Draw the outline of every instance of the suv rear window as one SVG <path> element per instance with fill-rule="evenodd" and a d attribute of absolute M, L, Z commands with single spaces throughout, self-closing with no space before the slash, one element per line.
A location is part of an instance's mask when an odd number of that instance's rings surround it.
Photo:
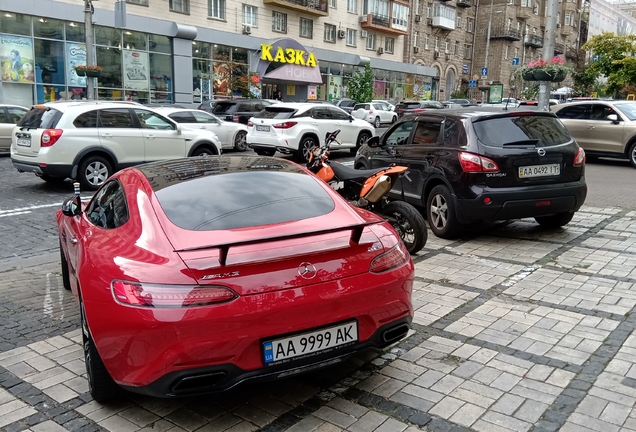
<path fill-rule="evenodd" d="M 420 103 L 418 102 L 414 102 L 408 103 L 410 102 L 404 102 L 406 103 L 402 103 L 398 104 L 398 107 L 402 109 L 415 109 L 420 108 Z"/>
<path fill-rule="evenodd" d="M 519 116 L 511 115 L 506 117 L 494 118 L 487 118 L 482 120 L 478 120 L 473 123 L 479 141 L 488 146 L 499 147 L 516 143 L 530 145 L 534 145 L 538 147 L 545 147 L 567 143 L 572 140 L 570 135 L 559 119 L 550 116 L 538 115 L 521 115 Z M 535 145 L 534 140 L 538 140 Z"/>
<path fill-rule="evenodd" d="M 304 173 L 261 171 L 254 171 L 210 175 L 176 183 L 155 192 L 158 200 L 165 213 L 172 223 L 181 228 L 194 231 L 205 231 L 233 229 L 281 223 L 321 216 L 334 210 L 335 204 L 330 196 L 314 178 Z M 215 190 L 214 196 L 201 192 Z"/>
<path fill-rule="evenodd" d="M 31 128 L 51 129 L 55 128 L 63 113 L 51 107 L 34 107 L 23 116 L 17 124 L 17 126 Z"/>
<path fill-rule="evenodd" d="M 232 112 L 234 107 L 238 104 L 234 102 L 217 102 L 215 106 L 212 108 L 211 112 L 215 114 L 217 113 L 221 113 Z"/>
<path fill-rule="evenodd" d="M 255 115 L 254 118 L 273 119 L 289 119 L 295 114 L 297 110 L 293 108 L 271 106 L 267 107 Z"/>

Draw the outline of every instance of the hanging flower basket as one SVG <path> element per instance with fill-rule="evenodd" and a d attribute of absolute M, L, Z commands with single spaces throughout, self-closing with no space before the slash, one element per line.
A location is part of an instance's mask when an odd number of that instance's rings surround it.
<path fill-rule="evenodd" d="M 526 71 L 522 71 L 521 75 L 524 81 L 533 81 L 534 79 L 534 75 L 532 70 L 524 70 Z"/>
<path fill-rule="evenodd" d="M 104 69 L 100 66 L 76 66 L 74 69 L 78 76 L 85 76 L 89 78 L 96 78 L 100 77 L 101 73 Z"/>
<path fill-rule="evenodd" d="M 518 72 L 525 81 L 535 81 L 560 82 L 564 80 L 570 70 L 572 69 L 565 65 L 565 60 L 559 57 L 553 57 L 550 62 L 543 60 L 538 60 L 532 61 L 526 66 L 520 68 Z"/>

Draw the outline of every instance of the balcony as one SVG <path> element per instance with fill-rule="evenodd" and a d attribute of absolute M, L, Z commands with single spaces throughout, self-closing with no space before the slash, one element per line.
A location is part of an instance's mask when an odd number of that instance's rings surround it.
<path fill-rule="evenodd" d="M 433 27 L 440 28 L 448 30 L 454 30 L 455 28 L 455 20 L 444 17 L 438 16 L 439 17 L 428 18 L 427 23 Z"/>
<path fill-rule="evenodd" d="M 534 35 L 526 35 L 524 38 L 524 45 L 528 47 L 539 48 L 543 47 L 544 43 L 544 39 L 545 38 Z"/>
<path fill-rule="evenodd" d="M 381 32 L 396 35 L 396 36 L 405 35 L 409 32 L 405 30 L 392 27 L 391 22 L 392 21 L 390 16 L 387 16 L 369 13 L 370 14 L 363 15 L 359 17 L 359 21 L 360 25 L 363 29 Z"/>
<path fill-rule="evenodd" d="M 472 6 L 472 0 L 457 0 L 456 4 L 458 8 L 459 7 L 464 8 L 468 8 Z"/>
<path fill-rule="evenodd" d="M 524 19 L 522 20 L 530 19 L 533 15 L 533 9 L 530 7 L 518 6 L 517 8 L 516 15 L 518 19 Z"/>
<path fill-rule="evenodd" d="M 513 41 L 517 41 L 521 40 L 520 31 L 513 29 L 494 29 L 491 33 L 490 39 L 503 39 Z"/>
<path fill-rule="evenodd" d="M 263 0 L 263 3 L 277 6 L 297 11 L 316 16 L 328 16 L 329 14 L 328 0 Z"/>
<path fill-rule="evenodd" d="M 555 55 L 562 54 L 565 52 L 564 45 L 565 44 L 559 43 L 555 43 L 554 52 Z"/>
<path fill-rule="evenodd" d="M 566 37 L 573 33 L 575 28 L 569 25 L 562 25 L 560 29 L 560 32 L 562 36 Z"/>

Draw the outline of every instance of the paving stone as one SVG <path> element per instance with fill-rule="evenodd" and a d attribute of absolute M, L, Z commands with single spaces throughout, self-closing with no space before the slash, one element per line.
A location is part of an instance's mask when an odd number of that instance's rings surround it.
<path fill-rule="evenodd" d="M 465 404 L 465 402 L 451 397 L 447 396 L 438 403 L 430 410 L 429 409 L 429 414 L 436 415 L 440 417 L 445 419 L 449 419 L 455 412 Z"/>
<path fill-rule="evenodd" d="M 461 425 L 466 427 L 470 427 L 480 416 L 486 412 L 486 409 L 479 406 L 467 403 L 462 406 L 450 417 L 450 421 Z"/>
<path fill-rule="evenodd" d="M 315 416 L 323 420 L 334 424 L 338 426 L 343 428 L 347 428 L 357 421 L 355 417 L 335 410 L 326 406 L 324 406 L 314 413 Z"/>

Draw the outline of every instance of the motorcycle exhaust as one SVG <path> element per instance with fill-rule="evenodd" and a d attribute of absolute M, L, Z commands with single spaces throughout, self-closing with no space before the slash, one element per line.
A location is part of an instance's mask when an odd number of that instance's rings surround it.
<path fill-rule="evenodd" d="M 372 203 L 377 202 L 389 192 L 392 186 L 391 178 L 386 175 L 382 175 L 376 182 L 374 185 L 364 197 L 367 200 Z"/>

